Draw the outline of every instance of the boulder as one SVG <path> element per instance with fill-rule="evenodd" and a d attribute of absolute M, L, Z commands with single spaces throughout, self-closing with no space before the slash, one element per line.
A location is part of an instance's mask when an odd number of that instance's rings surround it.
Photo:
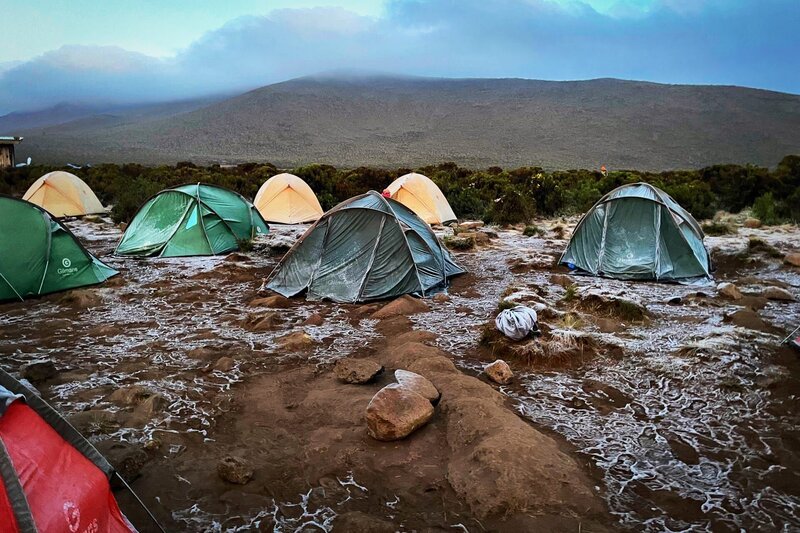
<path fill-rule="evenodd" d="M 217 472 L 220 478 L 227 482 L 242 485 L 246 484 L 252 479 L 254 472 L 250 464 L 243 458 L 232 456 L 226 456 L 217 464 Z"/>
<path fill-rule="evenodd" d="M 740 300 L 743 296 L 737 287 L 732 283 L 726 282 L 722 282 L 717 285 L 717 292 L 721 295 L 727 298 L 734 300 Z"/>
<path fill-rule="evenodd" d="M 278 343 L 284 348 L 289 351 L 301 350 L 310 346 L 315 343 L 314 339 L 309 335 L 303 331 L 296 331 L 279 338 Z"/>
<path fill-rule="evenodd" d="M 406 388 L 399 384 L 390 384 L 376 393 L 368 404 L 366 411 L 366 418 L 369 436 L 381 441 L 389 441 L 398 440 L 406 437 L 429 421 L 434 413 L 434 407 L 428 399 L 413 391 Z"/>
<path fill-rule="evenodd" d="M 53 377 L 57 374 L 57 369 L 53 360 L 49 359 L 37 359 L 25 364 L 21 366 L 19 370 L 21 377 L 28 380 L 33 383 L 44 381 Z"/>
<path fill-rule="evenodd" d="M 404 295 L 388 303 L 371 315 L 373 319 L 382 319 L 397 316 L 404 316 L 429 311 L 429 306 L 423 301 L 408 295 Z"/>
<path fill-rule="evenodd" d="M 749 217 L 744 220 L 743 225 L 744 227 L 753 229 L 762 227 L 762 223 L 759 219 L 751 217 Z"/>
<path fill-rule="evenodd" d="M 372 381 L 383 372 L 384 367 L 373 360 L 369 359 L 347 357 L 337 360 L 334 365 L 334 372 L 338 379 L 344 382 L 354 384 L 363 384 Z"/>
<path fill-rule="evenodd" d="M 230 357 L 225 356 L 218 359 L 214 365 L 212 369 L 222 372 L 228 372 L 234 367 L 235 363 L 234 359 Z"/>
<path fill-rule="evenodd" d="M 282 317 L 276 312 L 271 312 L 264 314 L 252 314 L 247 316 L 242 325 L 244 329 L 253 332 L 261 332 L 274 330 L 280 326 L 284 321 Z"/>
<path fill-rule="evenodd" d="M 508 384 L 513 378 L 513 372 L 507 363 L 503 359 L 498 359 L 484 368 L 484 371 L 489 378 L 496 383 L 503 385 Z"/>
<path fill-rule="evenodd" d="M 147 453 L 139 447 L 130 443 L 112 440 L 105 440 L 96 443 L 95 446 L 99 452 L 103 455 L 126 481 L 132 481 L 139 476 L 143 467 L 149 459 Z"/>
<path fill-rule="evenodd" d="M 796 253 L 790 253 L 785 255 L 783 259 L 784 263 L 791 265 L 791 266 L 800 267 L 800 253 L 794 252 Z"/>
<path fill-rule="evenodd" d="M 795 301 L 795 297 L 791 293 L 785 289 L 771 286 L 765 289 L 762 294 L 765 298 L 772 300 L 785 301 Z"/>
<path fill-rule="evenodd" d="M 280 309 L 289 308 L 292 304 L 291 300 L 281 295 L 274 295 L 267 297 L 259 298 L 252 300 L 249 304 L 250 307 L 264 307 Z"/>
<path fill-rule="evenodd" d="M 440 393 L 436 387 L 426 378 L 419 374 L 407 370 L 397 369 L 394 374 L 399 385 L 403 388 L 417 393 L 435 404 L 440 399 Z"/>

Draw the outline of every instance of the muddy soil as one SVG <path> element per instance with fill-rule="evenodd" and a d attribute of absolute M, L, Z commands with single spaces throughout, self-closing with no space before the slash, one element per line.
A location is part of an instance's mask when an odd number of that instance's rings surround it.
<path fill-rule="evenodd" d="M 555 284 L 553 262 L 566 243 L 557 226 L 569 227 L 575 221 L 541 222 L 549 231 L 542 238 L 524 237 L 519 230 L 502 230 L 487 246 L 454 255 L 471 273 L 455 280 L 447 299 L 428 301 L 429 311 L 406 316 L 372 317 L 382 304 L 359 306 L 277 299 L 259 302 L 261 281 L 280 257 L 280 243 L 291 243 L 304 228 L 280 226 L 251 252 L 216 258 L 130 260 L 110 256 L 121 232 L 109 222 L 70 221 L 69 225 L 91 250 L 122 273 L 102 286 L 0 306 L 0 355 L 11 372 L 32 359 L 54 358 L 60 374 L 35 386 L 116 464 L 123 464 L 133 487 L 169 531 L 379 531 L 383 530 L 540 531 L 794 529 L 800 526 L 800 417 L 797 410 L 800 369 L 796 355 L 777 344 L 800 319 L 800 304 L 762 298 L 764 288 L 777 285 L 800 298 L 800 271 L 781 264 L 775 253 L 748 250 L 748 238 L 756 237 L 783 252 L 800 249 L 798 228 L 740 229 L 738 235 L 706 239 L 718 264 L 718 279 L 735 282 L 746 297 L 735 302 L 721 297 L 710 287 L 633 283 L 572 276 Z M 410 368 L 430 378 L 444 394 L 431 422 L 406 440 L 384 444 L 368 438 L 362 414 L 371 396 L 391 380 L 393 368 Z M 512 345 L 485 334 L 502 296 L 541 308 L 542 338 Z M 353 386 L 335 380 L 331 363 L 344 356 L 373 358 L 388 369 L 375 383 Z M 226 455 L 245 459 L 254 473 L 244 486 L 221 480 L 216 466 Z M 517 375 L 510 387 L 490 386 L 479 370 L 498 355 L 507 359 Z M 144 532 L 152 529 L 130 498 L 120 492 L 122 508 Z M 630 305 L 647 309 L 640 316 Z"/>

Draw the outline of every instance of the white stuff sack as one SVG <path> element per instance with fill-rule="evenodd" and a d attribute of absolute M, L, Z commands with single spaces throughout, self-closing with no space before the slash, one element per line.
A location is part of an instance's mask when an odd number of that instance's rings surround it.
<path fill-rule="evenodd" d="M 537 314 L 533 309 L 518 304 L 516 307 L 504 310 L 499 313 L 495 320 L 496 328 L 507 337 L 515 341 L 521 340 L 529 335 L 532 331 L 537 330 Z"/>

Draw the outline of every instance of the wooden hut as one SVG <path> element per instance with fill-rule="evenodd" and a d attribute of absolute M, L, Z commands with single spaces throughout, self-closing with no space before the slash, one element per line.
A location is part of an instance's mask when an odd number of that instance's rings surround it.
<path fill-rule="evenodd" d="M 15 157 L 15 145 L 22 141 L 23 137 L 5 136 L 0 136 L 0 168 L 12 167 L 16 164 Z"/>

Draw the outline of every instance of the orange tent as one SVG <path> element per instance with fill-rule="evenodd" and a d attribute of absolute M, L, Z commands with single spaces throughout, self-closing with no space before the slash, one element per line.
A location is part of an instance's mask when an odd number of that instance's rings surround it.
<path fill-rule="evenodd" d="M 62 171 L 56 171 L 44 175 L 35 181 L 24 194 L 23 199 L 41 207 L 56 217 L 78 216 L 103 213 L 107 211 L 89 186 L 78 177 L 70 173 Z"/>
<path fill-rule="evenodd" d="M 287 173 L 282 173 L 269 178 L 260 188 L 255 197 L 254 204 L 264 219 L 268 222 L 291 224 L 314 222 L 322 216 L 323 210 L 314 192 L 300 177 Z"/>
<path fill-rule="evenodd" d="M 424 175 L 416 173 L 409 173 L 397 179 L 386 188 L 391 198 L 403 204 L 429 224 L 444 224 L 456 221 L 457 218 L 443 193 L 435 183 Z"/>

